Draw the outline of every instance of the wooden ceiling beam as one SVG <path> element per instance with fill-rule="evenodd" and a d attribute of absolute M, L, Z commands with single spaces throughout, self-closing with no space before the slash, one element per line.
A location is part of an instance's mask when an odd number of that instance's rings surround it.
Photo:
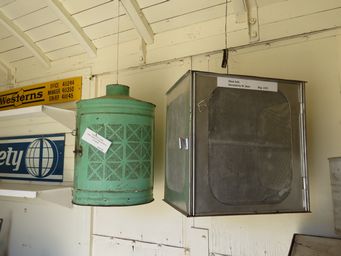
<path fill-rule="evenodd" d="M 27 34 L 26 34 L 12 21 L 1 11 L 0 12 L 0 23 L 14 36 L 19 40 L 20 40 L 23 45 L 28 49 L 29 49 L 32 54 L 46 67 L 49 68 L 51 64 L 50 60 L 49 59 L 42 51 L 32 40 Z"/>
<path fill-rule="evenodd" d="M 97 49 L 93 43 L 86 34 L 80 26 L 65 8 L 59 0 L 48 0 L 49 7 L 53 10 L 57 16 L 69 29 L 71 33 L 72 34 L 76 37 L 78 41 L 86 51 L 90 57 L 96 57 L 97 55 Z"/>
<path fill-rule="evenodd" d="M 145 17 L 136 0 L 120 0 L 123 5 L 127 13 L 135 27 L 138 32 L 143 39 L 146 43 L 151 44 L 154 42 L 154 34 L 152 29 L 150 25 Z"/>

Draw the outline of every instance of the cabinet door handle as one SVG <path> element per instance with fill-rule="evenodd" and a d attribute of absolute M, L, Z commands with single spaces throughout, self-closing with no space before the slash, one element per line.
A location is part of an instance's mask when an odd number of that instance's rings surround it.
<path fill-rule="evenodd" d="M 188 150 L 189 148 L 189 139 L 187 138 L 179 137 L 178 143 L 179 145 L 179 149 L 182 150 Z"/>

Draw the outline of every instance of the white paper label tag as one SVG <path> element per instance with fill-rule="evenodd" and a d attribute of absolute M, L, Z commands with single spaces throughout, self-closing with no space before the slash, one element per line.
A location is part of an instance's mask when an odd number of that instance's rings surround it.
<path fill-rule="evenodd" d="M 276 82 L 269 81 L 251 80 L 238 78 L 218 77 L 217 80 L 217 86 L 220 87 L 242 89 L 254 90 L 267 91 L 277 92 L 278 90 L 278 83 Z"/>
<path fill-rule="evenodd" d="M 99 150 L 104 153 L 106 153 L 110 146 L 112 142 L 106 139 L 88 128 L 87 127 L 83 135 L 82 136 L 82 140 L 83 140 L 93 146 Z"/>

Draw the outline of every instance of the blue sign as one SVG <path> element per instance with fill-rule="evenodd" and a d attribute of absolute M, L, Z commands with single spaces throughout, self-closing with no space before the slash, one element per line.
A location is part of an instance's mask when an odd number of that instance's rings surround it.
<path fill-rule="evenodd" d="M 52 181 L 59 182 L 63 181 L 64 156 L 65 138 L 65 134 L 51 134 L 47 135 L 36 135 L 28 136 L 6 137 L 0 138 L 0 179 L 14 179 L 40 181 Z"/>

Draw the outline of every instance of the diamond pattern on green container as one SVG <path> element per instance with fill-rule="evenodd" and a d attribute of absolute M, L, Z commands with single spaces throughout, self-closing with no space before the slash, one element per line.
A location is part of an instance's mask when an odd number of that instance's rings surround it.
<path fill-rule="evenodd" d="M 112 124 L 96 124 L 89 127 L 92 130 L 112 142 L 112 144 L 106 154 L 104 154 L 92 146 L 88 145 L 89 149 L 88 154 L 89 163 L 87 176 L 89 180 L 96 181 L 126 181 L 140 179 L 148 179 L 151 175 L 151 148 L 152 133 L 151 126 L 147 125 L 131 124 L 124 125 Z"/>
<path fill-rule="evenodd" d="M 122 125 L 107 125 L 106 128 L 107 128 L 106 133 L 106 139 L 110 140 L 111 141 L 122 141 L 124 138 L 124 126 Z"/>
<path fill-rule="evenodd" d="M 118 163 L 110 164 L 107 163 L 106 165 L 105 172 L 105 180 L 110 181 L 119 181 L 121 179 L 122 175 L 122 165 Z M 114 172 L 111 170 L 115 170 Z"/>

